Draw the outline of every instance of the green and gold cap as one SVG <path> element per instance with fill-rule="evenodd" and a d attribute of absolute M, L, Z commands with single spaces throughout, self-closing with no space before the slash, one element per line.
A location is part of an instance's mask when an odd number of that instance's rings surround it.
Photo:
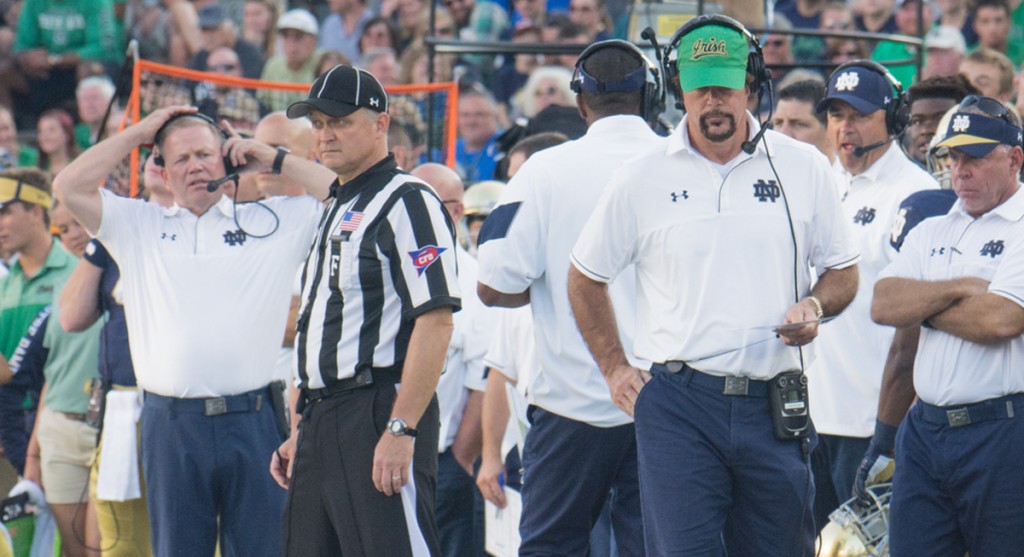
<path fill-rule="evenodd" d="M 677 63 L 681 88 L 685 92 L 704 87 L 723 87 L 731 89 L 743 89 L 746 83 L 747 66 L 749 47 L 746 37 L 739 30 L 726 26 L 713 24 L 700 26 L 687 34 L 679 41 L 677 49 Z"/>

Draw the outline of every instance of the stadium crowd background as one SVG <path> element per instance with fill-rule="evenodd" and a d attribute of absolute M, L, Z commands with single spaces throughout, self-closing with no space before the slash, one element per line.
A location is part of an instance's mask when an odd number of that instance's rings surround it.
<path fill-rule="evenodd" d="M 466 187 L 465 235 L 471 248 L 480 223 L 497 201 L 511 162 L 508 150 L 522 138 L 545 132 L 559 132 L 572 140 L 587 131 L 569 86 L 576 54 L 436 54 L 428 71 L 428 38 L 584 45 L 607 38 L 628 38 L 631 5 L 621 0 L 442 0 L 433 15 L 425 0 L 337 0 L 283 3 L 268 0 L 189 1 L 185 0 L 79 0 L 57 3 L 41 0 L 3 0 L 0 4 L 0 168 L 31 165 L 55 175 L 80 152 L 119 128 L 125 107 L 114 99 L 128 41 L 137 40 L 141 58 L 180 67 L 277 82 L 309 83 L 336 63 L 350 63 L 371 72 L 386 86 L 426 83 L 431 71 L 435 82 L 456 81 L 460 88 L 456 169 Z M 1024 52 L 1024 2 L 999 0 L 851 0 L 782 0 L 762 23 L 770 30 L 760 36 L 776 93 L 795 82 L 826 79 L 832 65 L 866 57 L 883 63 L 909 60 L 917 54 L 914 48 L 900 42 L 793 35 L 788 30 L 858 31 L 923 37 L 921 63 L 890 65 L 890 69 L 906 88 L 924 79 L 961 74 L 981 93 L 1024 109 L 1024 83 L 1020 75 Z M 402 126 L 392 132 L 391 145 L 403 168 L 411 169 L 428 158 L 423 131 Z M 187 102 L 198 105 L 208 104 L 211 117 L 226 118 L 236 105 L 222 101 L 233 92 L 198 85 Z M 263 116 L 285 108 L 290 101 L 257 95 L 249 109 Z M 0 277 L 14 263 L 0 244 Z M 6 462 L 0 462 L 9 475 L 0 477 L 2 494 L 14 482 Z M 903 140 L 911 150 L 912 133 Z"/>

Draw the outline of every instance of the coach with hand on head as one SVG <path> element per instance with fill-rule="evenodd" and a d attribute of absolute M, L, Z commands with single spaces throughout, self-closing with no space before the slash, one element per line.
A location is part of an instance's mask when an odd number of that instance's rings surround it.
<path fill-rule="evenodd" d="M 333 174 L 315 163 L 292 156 L 264 144 L 234 136 L 227 138 L 213 121 L 197 115 L 194 107 L 164 107 L 79 155 L 53 182 L 56 194 L 82 224 L 106 246 L 121 268 L 125 310 L 138 386 L 146 393 L 142 418 L 142 457 L 155 555 L 212 555 L 219 536 L 222 552 L 228 555 L 279 555 L 281 544 L 279 524 L 285 496 L 265 472 L 266 459 L 282 441 L 274 420 L 271 384 L 276 351 L 283 333 L 295 272 L 306 251 Z M 168 208 L 120 197 L 98 187 L 135 146 L 154 143 L 164 161 L 162 173 L 176 203 Z M 259 205 L 235 206 L 215 182 L 225 176 L 226 161 L 244 171 L 281 171 L 303 182 L 313 197 L 273 198 Z"/>

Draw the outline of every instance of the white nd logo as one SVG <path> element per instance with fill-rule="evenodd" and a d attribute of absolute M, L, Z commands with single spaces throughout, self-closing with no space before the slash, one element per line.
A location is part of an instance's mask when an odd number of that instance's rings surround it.
<path fill-rule="evenodd" d="M 966 131 L 970 125 L 970 121 L 967 115 L 960 114 L 954 117 L 952 124 L 952 131 L 958 133 Z"/>
<path fill-rule="evenodd" d="M 852 91 L 859 85 L 859 75 L 855 72 L 850 71 L 842 74 L 837 78 L 835 89 L 838 91 Z"/>

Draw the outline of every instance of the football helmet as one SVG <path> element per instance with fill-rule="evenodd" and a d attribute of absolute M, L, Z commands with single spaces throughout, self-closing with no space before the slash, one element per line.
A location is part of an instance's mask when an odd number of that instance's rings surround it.
<path fill-rule="evenodd" d="M 870 499 L 866 501 L 854 497 L 842 504 L 829 515 L 830 521 L 822 530 L 818 539 L 818 554 L 822 557 L 888 557 L 888 528 L 889 510 L 892 483 L 880 483 L 866 488 Z"/>
<path fill-rule="evenodd" d="M 927 171 L 939 182 L 941 189 L 951 189 L 952 187 L 948 153 L 948 147 L 943 147 L 936 149 L 936 145 L 940 142 L 945 139 L 945 132 L 954 113 L 958 112 L 959 106 L 955 105 L 946 112 L 940 120 L 936 128 L 937 132 L 933 137 L 929 143 L 929 150 L 926 157 Z"/>

